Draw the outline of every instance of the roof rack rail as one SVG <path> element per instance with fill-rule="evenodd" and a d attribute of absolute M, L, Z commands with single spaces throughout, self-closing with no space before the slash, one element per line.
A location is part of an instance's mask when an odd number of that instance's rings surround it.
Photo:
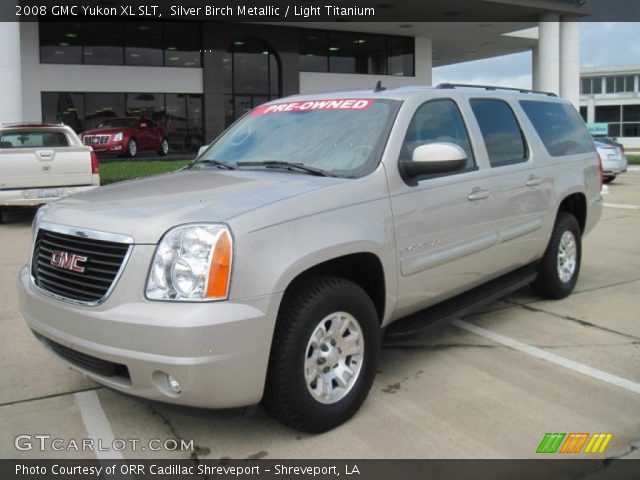
<path fill-rule="evenodd" d="M 442 83 L 435 88 L 440 89 L 470 88 L 483 89 L 489 91 L 494 91 L 498 90 L 511 91 L 522 93 L 544 95 L 552 97 L 557 97 L 556 93 L 533 90 L 516 88 L 496 86 L 486 85 L 463 84 L 455 83 Z"/>

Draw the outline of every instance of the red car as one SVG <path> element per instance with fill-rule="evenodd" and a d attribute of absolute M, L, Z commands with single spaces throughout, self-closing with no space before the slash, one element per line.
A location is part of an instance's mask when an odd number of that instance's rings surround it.
<path fill-rule="evenodd" d="M 163 156 L 169 153 L 169 143 L 163 128 L 158 124 L 151 120 L 143 118 L 126 117 L 108 119 L 102 123 L 95 129 L 85 131 L 80 135 L 84 144 L 92 147 L 97 153 L 111 153 L 133 158 L 140 152 L 147 151 L 154 151 Z"/>

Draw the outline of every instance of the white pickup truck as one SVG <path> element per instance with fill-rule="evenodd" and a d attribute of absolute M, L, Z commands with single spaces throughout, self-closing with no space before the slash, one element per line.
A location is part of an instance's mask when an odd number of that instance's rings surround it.
<path fill-rule="evenodd" d="M 100 185 L 98 160 L 93 148 L 83 145 L 78 135 L 69 127 L 61 124 L 6 124 L 0 126 L 0 224 L 4 220 L 3 211 L 5 207 L 22 206 L 37 206 L 76 193 L 93 189 Z"/>

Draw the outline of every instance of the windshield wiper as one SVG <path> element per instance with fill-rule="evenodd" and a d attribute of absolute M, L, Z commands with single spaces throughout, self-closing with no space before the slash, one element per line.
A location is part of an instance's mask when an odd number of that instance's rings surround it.
<path fill-rule="evenodd" d="M 318 176 L 331 177 L 335 177 L 337 176 L 325 170 L 318 168 L 309 166 L 299 163 L 292 163 L 284 161 L 264 161 L 260 162 L 237 162 L 236 167 L 256 167 L 277 168 L 289 170 L 296 170 Z"/>
<path fill-rule="evenodd" d="M 205 159 L 201 160 L 198 160 L 191 164 L 190 168 L 199 165 L 212 165 L 220 167 L 229 170 L 233 170 L 237 169 L 233 166 L 224 162 L 218 160 L 212 159 Z"/>

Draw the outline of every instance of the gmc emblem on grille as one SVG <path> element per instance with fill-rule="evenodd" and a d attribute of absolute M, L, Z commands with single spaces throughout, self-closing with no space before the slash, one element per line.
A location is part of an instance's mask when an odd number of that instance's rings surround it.
<path fill-rule="evenodd" d="M 85 267 L 78 264 L 88 261 L 88 257 L 61 251 L 55 249 L 52 253 L 50 263 L 52 266 L 60 268 L 79 273 L 85 273 Z"/>

